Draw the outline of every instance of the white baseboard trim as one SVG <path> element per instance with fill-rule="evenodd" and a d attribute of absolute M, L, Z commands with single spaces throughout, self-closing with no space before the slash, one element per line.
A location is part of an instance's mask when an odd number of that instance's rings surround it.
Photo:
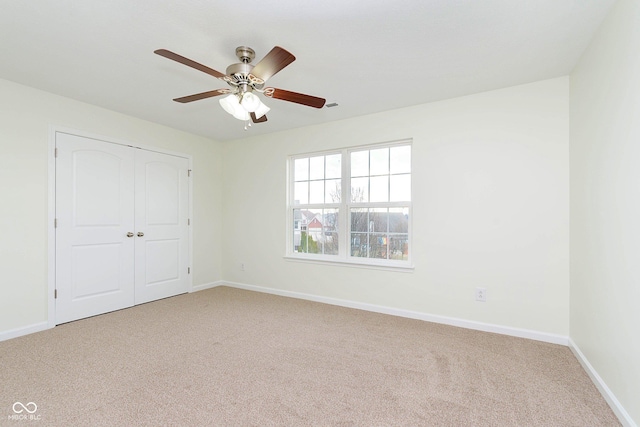
<path fill-rule="evenodd" d="M 198 285 L 192 286 L 192 290 L 191 288 L 190 293 L 199 291 L 207 289 L 213 288 L 224 285 L 224 281 L 215 281 L 217 282 L 212 282 Z"/>
<path fill-rule="evenodd" d="M 632 419 L 610 389 L 596 371 L 574 341 L 569 337 L 569 347 L 587 373 L 615 414 L 624 427 L 639 427 Z"/>
<path fill-rule="evenodd" d="M 43 322 L 37 323 L 29 326 L 17 328 L 11 330 L 0 332 L 0 342 L 3 341 L 41 331 L 52 328 L 47 320 Z"/>
<path fill-rule="evenodd" d="M 536 331 L 503 326 L 472 321 L 461 319 L 418 312 L 371 304 L 320 296 L 316 295 L 240 283 L 223 281 L 221 285 L 242 289 L 307 300 L 345 307 L 425 321 L 470 329 L 529 339 L 567 346 L 569 342 L 569 338 L 565 336 Z"/>

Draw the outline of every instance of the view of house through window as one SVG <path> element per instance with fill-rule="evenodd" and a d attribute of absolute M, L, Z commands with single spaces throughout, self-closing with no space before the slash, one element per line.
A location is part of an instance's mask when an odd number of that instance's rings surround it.
<path fill-rule="evenodd" d="M 410 257 L 411 166 L 411 146 L 409 142 L 404 142 L 363 148 L 345 149 L 337 152 L 300 156 L 290 158 L 290 179 L 289 212 L 291 225 L 289 229 L 290 255 L 316 259 L 387 265 L 406 264 Z"/>
<path fill-rule="evenodd" d="M 341 198 L 342 154 L 332 154 L 294 159 L 293 176 L 293 197 L 295 206 L 307 206 L 303 208 L 297 208 L 293 210 L 294 231 L 294 252 L 333 255 L 339 255 L 339 232 L 338 228 Z"/>

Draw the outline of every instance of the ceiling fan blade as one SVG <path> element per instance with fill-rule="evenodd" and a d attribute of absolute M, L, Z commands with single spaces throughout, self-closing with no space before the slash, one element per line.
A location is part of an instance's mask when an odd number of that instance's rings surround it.
<path fill-rule="evenodd" d="M 264 95 L 272 98 L 279 99 L 304 105 L 316 108 L 322 108 L 327 100 L 317 97 L 294 92 L 281 89 L 273 88 L 266 88 L 264 91 Z"/>
<path fill-rule="evenodd" d="M 164 57 L 188 66 L 218 78 L 224 79 L 225 74 L 219 72 L 213 69 L 194 61 L 173 52 L 169 51 L 165 49 L 158 49 L 153 52 Z"/>
<path fill-rule="evenodd" d="M 209 91 L 192 95 L 182 97 L 173 99 L 174 101 L 182 103 L 186 103 L 195 101 L 225 94 L 230 93 L 230 89 L 216 89 L 218 90 Z"/>
<path fill-rule="evenodd" d="M 296 59 L 294 55 L 279 46 L 275 46 L 258 64 L 257 63 L 251 72 L 253 75 L 265 81 L 293 62 Z"/>
<path fill-rule="evenodd" d="M 253 123 L 262 123 L 267 121 L 267 119 L 266 115 L 262 115 L 260 118 L 256 118 L 256 116 L 254 112 L 251 112 L 250 114 L 251 120 L 252 118 Z"/>

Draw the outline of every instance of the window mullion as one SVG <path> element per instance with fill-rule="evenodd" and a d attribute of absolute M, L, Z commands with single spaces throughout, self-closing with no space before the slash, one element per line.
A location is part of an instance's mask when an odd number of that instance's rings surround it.
<path fill-rule="evenodd" d="M 346 260 L 350 250 L 350 237 L 350 227 L 348 207 L 350 202 L 351 192 L 350 162 L 348 150 L 344 149 L 341 153 L 342 154 L 341 175 L 342 173 L 341 181 L 342 191 L 340 213 L 341 222 L 339 228 L 340 237 L 339 256 Z"/>

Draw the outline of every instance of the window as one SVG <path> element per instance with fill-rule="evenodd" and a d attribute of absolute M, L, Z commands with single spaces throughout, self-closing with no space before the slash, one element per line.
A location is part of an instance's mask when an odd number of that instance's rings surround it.
<path fill-rule="evenodd" d="M 293 252 L 329 255 L 339 255 L 339 216 L 342 197 L 341 183 L 342 169 L 342 157 L 340 153 L 293 159 L 293 230 Z"/>
<path fill-rule="evenodd" d="M 320 153 L 290 157 L 289 163 L 288 234 L 288 255 L 297 258 L 387 266 L 410 267 L 411 160 L 411 146 L 409 141 L 397 143 L 347 149 L 336 152 Z"/>

